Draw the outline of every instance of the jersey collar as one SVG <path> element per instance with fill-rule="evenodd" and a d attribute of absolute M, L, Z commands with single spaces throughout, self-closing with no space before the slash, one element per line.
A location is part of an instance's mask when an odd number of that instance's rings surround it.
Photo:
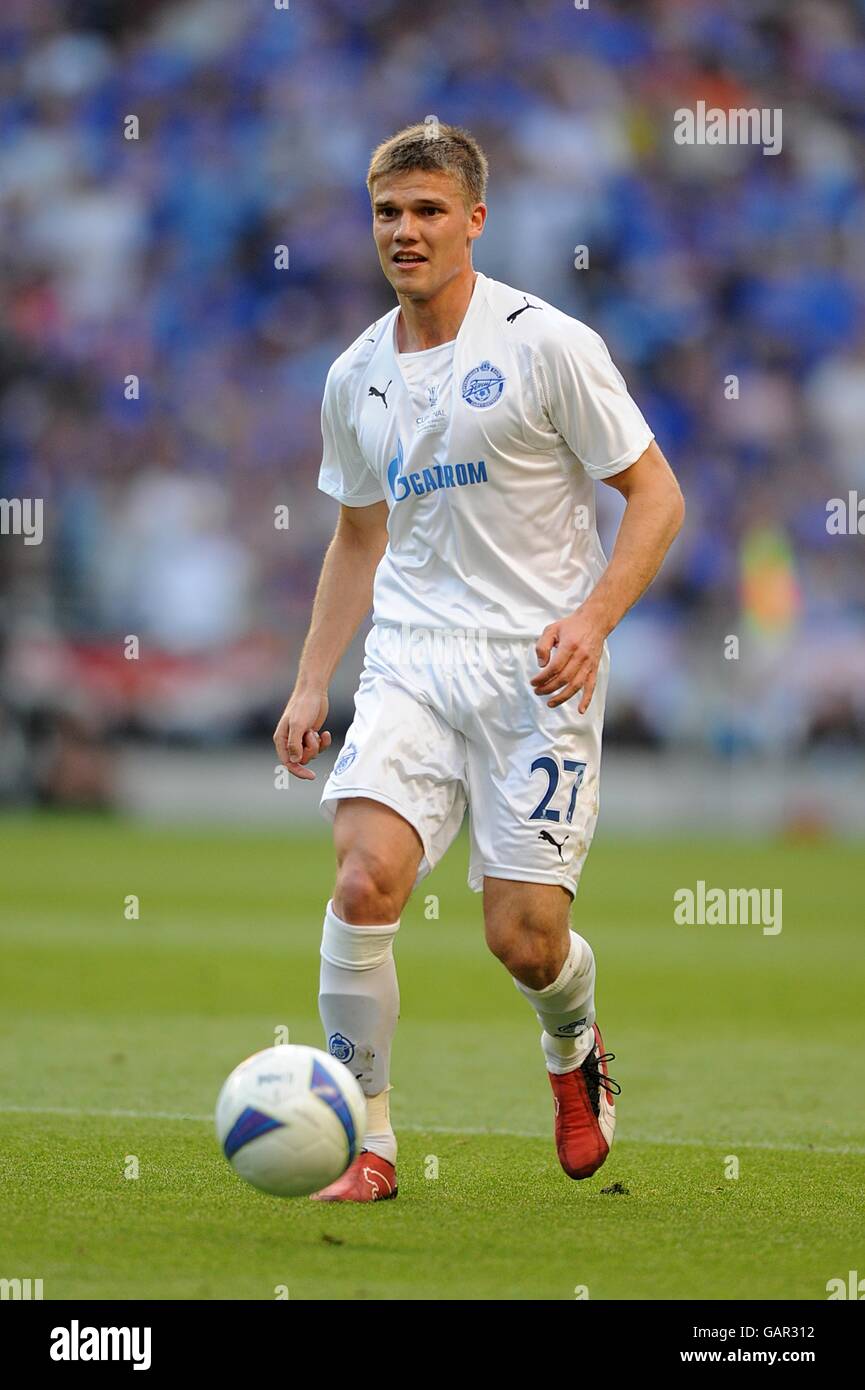
<path fill-rule="evenodd" d="M 476 276 L 471 297 L 465 313 L 454 340 L 454 356 L 459 350 L 461 343 L 468 334 L 472 322 L 479 312 L 481 305 L 486 299 L 487 287 L 489 282 L 487 277 L 481 272 L 476 272 Z M 400 310 L 398 305 L 395 311 L 390 329 L 390 345 L 394 359 L 398 364 L 400 355 L 397 343 L 397 326 Z"/>

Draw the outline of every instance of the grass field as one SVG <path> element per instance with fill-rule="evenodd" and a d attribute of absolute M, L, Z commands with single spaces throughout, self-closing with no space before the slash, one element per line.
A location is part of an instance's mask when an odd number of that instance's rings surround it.
<path fill-rule="evenodd" d="M 392 1113 L 400 1142 L 399 1199 L 363 1209 L 266 1198 L 235 1178 L 216 1145 L 210 1116 L 227 1071 L 286 1024 L 293 1042 L 323 1043 L 316 999 L 321 921 L 333 881 L 330 838 L 156 830 L 94 820 L 2 819 L 2 999 L 0 1277 L 43 1278 L 45 1298 L 271 1299 L 279 1285 L 294 1299 L 573 1299 L 579 1285 L 594 1299 L 826 1299 L 826 1280 L 864 1268 L 865 1060 L 862 1019 L 865 969 L 860 846 L 621 841 L 599 833 L 575 904 L 574 925 L 591 939 L 598 963 L 598 1015 L 622 1090 L 614 1151 L 593 1179 L 573 1184 L 558 1167 L 552 1140 L 552 1108 L 534 1016 L 482 942 L 481 899 L 466 888 L 467 844 L 462 838 L 407 906 L 397 944 L 403 1010 L 394 1055 Z M 671 894 L 701 878 L 711 885 L 783 887 L 783 931 L 767 937 L 758 926 L 675 926 Z M 426 892 L 439 895 L 439 920 L 424 917 Z M 128 894 L 140 896 L 140 920 L 123 918 Z M 131 1155 L 139 1161 L 138 1179 L 125 1177 Z"/>

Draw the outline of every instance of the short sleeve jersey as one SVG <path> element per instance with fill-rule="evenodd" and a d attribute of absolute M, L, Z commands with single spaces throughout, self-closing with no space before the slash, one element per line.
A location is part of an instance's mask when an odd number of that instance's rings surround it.
<path fill-rule="evenodd" d="M 598 333 L 542 300 L 478 273 L 469 305 L 454 342 L 413 354 L 398 353 L 395 337 L 398 306 L 371 327 L 335 361 L 328 374 L 322 408 L 323 455 L 318 487 L 346 506 L 365 506 L 385 500 L 388 507 L 388 544 L 375 576 L 373 617 L 376 622 L 486 631 L 488 637 L 536 637 L 550 621 L 567 615 L 587 598 L 607 564 L 596 530 L 593 480 L 620 473 L 641 456 L 654 436 Z"/>

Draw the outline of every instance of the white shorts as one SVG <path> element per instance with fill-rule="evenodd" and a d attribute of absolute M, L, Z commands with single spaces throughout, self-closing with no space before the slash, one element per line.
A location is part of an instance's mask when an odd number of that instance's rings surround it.
<path fill-rule="evenodd" d="M 468 805 L 470 820 L 469 888 L 482 892 L 484 876 L 563 885 L 574 896 L 597 820 L 603 714 L 609 671 L 609 653 L 605 646 L 592 703 L 584 716 L 578 713 L 579 694 L 554 709 L 528 683 L 539 669 L 533 639 L 459 642 L 452 633 L 374 624 L 366 640 L 364 665 L 355 699 L 355 716 L 321 795 L 320 812 L 332 822 L 339 799 L 365 796 L 392 807 L 417 830 L 424 850 L 414 887 L 436 866 L 458 833 Z"/>

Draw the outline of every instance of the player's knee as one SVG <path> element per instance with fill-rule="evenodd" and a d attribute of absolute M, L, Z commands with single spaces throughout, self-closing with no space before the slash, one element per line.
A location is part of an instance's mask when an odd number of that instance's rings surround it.
<path fill-rule="evenodd" d="M 400 915 L 403 906 L 402 895 L 386 865 L 376 857 L 354 853 L 347 856 L 339 867 L 333 897 L 335 911 L 343 920 L 356 925 L 375 925 L 395 922 Z"/>
<path fill-rule="evenodd" d="M 487 929 L 487 943 L 490 950 L 513 976 L 532 989 L 542 989 L 555 981 L 561 967 L 558 945 L 548 934 L 531 930 L 530 924 L 520 923 L 509 927 Z"/>

